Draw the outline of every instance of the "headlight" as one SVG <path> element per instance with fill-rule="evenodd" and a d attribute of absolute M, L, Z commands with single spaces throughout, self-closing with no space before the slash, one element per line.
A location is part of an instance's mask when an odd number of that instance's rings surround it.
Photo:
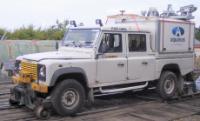
<path fill-rule="evenodd" d="M 21 69 L 21 61 L 20 60 L 16 60 L 15 63 L 15 72 L 18 73 L 19 73 L 19 72 Z"/>
<path fill-rule="evenodd" d="M 38 65 L 38 80 L 41 81 L 45 81 L 46 79 L 46 69 L 45 65 Z"/>
<path fill-rule="evenodd" d="M 41 67 L 39 72 L 41 77 L 45 77 L 45 67 L 43 67 L 45 66 Z"/>

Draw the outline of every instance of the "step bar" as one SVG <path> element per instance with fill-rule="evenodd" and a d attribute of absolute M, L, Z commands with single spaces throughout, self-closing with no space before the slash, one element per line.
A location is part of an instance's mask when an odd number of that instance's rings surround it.
<path fill-rule="evenodd" d="M 148 82 L 147 82 L 143 85 L 141 85 L 129 87 L 124 88 L 110 89 L 104 89 L 106 90 L 102 89 L 102 87 L 99 88 L 99 91 L 102 93 L 114 93 L 127 91 L 131 90 L 135 90 L 144 88 L 148 86 Z"/>

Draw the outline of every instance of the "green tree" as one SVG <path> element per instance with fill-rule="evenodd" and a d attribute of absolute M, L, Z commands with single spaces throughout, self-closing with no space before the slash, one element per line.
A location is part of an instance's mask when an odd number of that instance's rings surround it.
<path fill-rule="evenodd" d="M 11 32 L 7 31 L 7 39 L 16 40 L 61 40 L 63 38 L 64 34 L 65 31 L 67 26 L 70 23 L 68 22 L 70 21 L 66 20 L 62 22 L 61 22 L 58 20 L 57 20 L 55 25 L 53 25 L 47 28 L 44 29 L 40 28 L 42 27 L 36 28 L 32 25 L 30 25 L 26 27 L 23 26 L 23 27 L 16 29 L 15 30 Z M 7 30 L 1 29 L 0 30 L 0 35 L 6 31 Z"/>

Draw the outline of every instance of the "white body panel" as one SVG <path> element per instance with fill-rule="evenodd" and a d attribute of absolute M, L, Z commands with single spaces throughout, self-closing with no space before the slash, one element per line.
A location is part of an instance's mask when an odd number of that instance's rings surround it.
<path fill-rule="evenodd" d="M 170 57 L 162 58 L 157 58 L 156 61 L 156 65 L 155 63 L 156 67 L 156 74 L 155 78 L 157 78 L 157 80 L 160 76 L 162 70 L 162 66 L 163 67 L 168 64 L 178 64 L 178 65 L 180 69 L 181 74 L 184 75 L 188 74 L 189 72 L 193 71 L 194 67 L 194 60 L 192 56 L 192 55 L 185 58 L 168 58 Z"/>
<path fill-rule="evenodd" d="M 139 82 L 150 80 L 148 81 L 153 80 L 155 79 L 155 75 L 153 70 L 155 70 L 155 57 L 151 56 L 140 56 L 142 55 L 138 56 L 129 57 L 128 62 L 128 76 L 129 80 L 135 80 L 135 82 L 141 81 Z"/>
<path fill-rule="evenodd" d="M 94 59 L 81 59 L 73 60 L 73 61 L 69 59 L 70 60 L 45 60 L 39 63 L 41 64 L 45 64 L 47 67 L 47 76 L 48 74 L 46 81 L 47 82 L 40 82 L 46 85 L 50 85 L 53 74 L 57 71 L 56 70 L 63 68 L 78 67 L 84 69 L 86 75 L 88 80 L 88 82 L 87 82 L 89 87 L 91 87 L 95 85 L 96 75 L 96 60 Z M 59 67 L 60 64 L 64 65 L 61 67 Z"/>
<path fill-rule="evenodd" d="M 97 79 L 98 83 L 102 84 L 105 83 L 114 83 L 113 81 L 115 81 L 115 83 L 116 83 L 121 81 L 125 81 L 127 78 L 127 59 L 124 57 L 120 57 L 122 58 L 106 58 L 98 59 L 97 62 Z M 124 66 L 121 66 L 117 64 L 124 64 Z"/>
<path fill-rule="evenodd" d="M 165 48 L 165 52 L 184 52 L 193 51 L 193 47 L 194 33 L 194 24 L 186 22 L 185 23 L 181 22 L 165 21 L 161 21 L 160 26 L 161 26 L 160 43 L 160 51 L 163 51 Z M 177 29 L 177 31 L 172 32 L 173 30 Z M 181 30 L 182 29 L 184 30 Z"/>

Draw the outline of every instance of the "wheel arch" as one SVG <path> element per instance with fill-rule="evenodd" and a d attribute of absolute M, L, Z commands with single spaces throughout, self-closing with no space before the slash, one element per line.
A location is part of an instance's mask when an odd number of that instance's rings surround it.
<path fill-rule="evenodd" d="M 88 81 L 85 71 L 81 68 L 77 67 L 70 67 L 68 68 L 63 68 L 56 71 L 54 73 L 51 80 L 50 87 L 55 87 L 57 84 L 65 79 L 75 79 L 81 84 L 82 84 L 86 91 L 88 91 L 89 88 Z"/>
<path fill-rule="evenodd" d="M 160 75 L 163 73 L 161 72 L 167 71 L 171 71 L 177 75 L 178 76 L 182 75 L 179 65 L 175 63 L 171 63 L 169 64 L 165 64 L 162 68 Z"/>

